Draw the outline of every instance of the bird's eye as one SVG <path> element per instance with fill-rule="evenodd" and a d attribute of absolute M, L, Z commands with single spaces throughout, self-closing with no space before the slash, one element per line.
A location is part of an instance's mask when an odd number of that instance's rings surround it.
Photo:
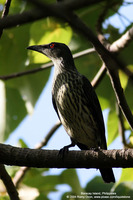
<path fill-rule="evenodd" d="M 53 49 L 55 45 L 53 42 L 51 45 L 50 43 L 50 48 Z"/>

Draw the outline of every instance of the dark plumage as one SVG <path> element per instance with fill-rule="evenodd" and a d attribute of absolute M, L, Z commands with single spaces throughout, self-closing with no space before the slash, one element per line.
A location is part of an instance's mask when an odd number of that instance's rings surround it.
<path fill-rule="evenodd" d="M 84 150 L 95 148 L 107 149 L 104 124 L 101 108 L 97 97 L 95 92 L 88 79 L 84 76 L 79 73 L 76 68 L 72 56 L 71 52 L 65 44 L 55 42 L 45 45 L 36 45 L 27 48 L 42 53 L 48 57 L 53 61 L 55 68 L 53 85 L 52 90 L 52 99 L 54 108 L 60 120 L 66 131 L 70 137 L 72 142 L 70 145 L 64 147 L 63 150 L 67 150 L 70 147 L 76 145 L 81 149 Z M 111 168 L 100 169 L 101 174 L 104 181 L 108 183 L 115 182 L 114 174 Z"/>

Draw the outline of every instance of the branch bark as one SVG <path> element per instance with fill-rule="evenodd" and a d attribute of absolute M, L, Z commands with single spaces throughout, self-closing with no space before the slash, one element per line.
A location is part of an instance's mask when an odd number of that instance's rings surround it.
<path fill-rule="evenodd" d="M 0 144 L 0 163 L 3 164 L 9 165 L 24 166 L 42 168 L 97 168 L 116 167 L 129 168 L 133 167 L 133 151 L 132 149 L 112 150 L 100 150 L 96 151 L 92 150 L 84 151 L 70 151 L 63 158 L 59 155 L 59 151 L 55 150 L 47 150 L 35 149 L 21 148 L 10 146 L 11 145 Z"/>
<path fill-rule="evenodd" d="M 110 44 L 109 50 L 112 52 L 117 52 L 121 50 L 127 46 L 133 39 L 133 25 L 130 29 L 117 40 L 111 45 Z"/>

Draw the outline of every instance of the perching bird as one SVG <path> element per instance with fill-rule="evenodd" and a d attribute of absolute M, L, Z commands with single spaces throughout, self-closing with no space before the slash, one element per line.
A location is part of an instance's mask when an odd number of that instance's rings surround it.
<path fill-rule="evenodd" d="M 45 55 L 50 58 L 53 62 L 55 67 L 53 84 L 52 89 L 52 99 L 54 108 L 61 122 L 71 139 L 71 144 L 64 147 L 63 150 L 67 150 L 71 147 L 76 145 L 82 150 L 96 149 L 100 148 L 103 149 L 107 149 L 104 124 L 101 108 L 97 97 L 95 92 L 88 79 L 84 76 L 79 73 L 76 68 L 74 62 L 70 49 L 65 45 L 66 44 L 53 42 L 46 45 L 36 45 L 28 47 L 27 49 L 33 50 L 41 53 Z M 112 168 L 101 168 L 100 171 L 103 179 L 106 183 L 115 182 L 114 174 L 113 173 Z"/>

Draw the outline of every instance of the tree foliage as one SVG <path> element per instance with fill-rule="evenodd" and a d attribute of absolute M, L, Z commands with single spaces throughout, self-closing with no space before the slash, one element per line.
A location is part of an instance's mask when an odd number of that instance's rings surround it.
<path fill-rule="evenodd" d="M 78 59 L 75 59 L 75 63 L 80 73 L 84 74 L 90 80 L 95 88 L 103 110 L 108 109 L 107 130 L 108 128 L 108 145 L 112 144 L 116 138 L 121 137 L 123 148 L 133 148 L 133 118 L 131 113 L 133 109 L 132 91 L 133 87 L 133 64 L 132 55 L 133 45 L 132 41 L 133 37 L 133 29 L 131 20 L 120 13 L 121 7 L 132 6 L 132 2 L 121 0 L 106 1 L 102 0 L 82 1 L 61 1 L 55 2 L 54 0 L 44 1 L 20 1 L 16 0 L 12 1 L 8 0 L 5 5 L 5 0 L 2 0 L 0 4 L 0 11 L 1 15 L 0 24 L 0 142 L 4 143 L 27 115 L 32 114 L 35 105 L 40 95 L 48 80 L 50 72 L 50 67 L 45 63 L 49 62 L 48 58 L 34 52 L 29 52 L 25 49 L 30 45 L 45 44 L 53 41 L 62 42 L 70 46 L 73 54 L 79 53 Z M 111 184 L 107 185 L 102 182 L 101 178 L 96 177 L 87 184 L 85 188 L 82 188 L 77 174 L 75 169 L 67 169 L 58 175 L 47 175 L 48 169 L 8 167 L 7 171 L 9 172 L 19 193 L 23 195 L 26 190 L 26 196 L 21 199 L 34 199 L 38 200 L 45 199 L 49 199 L 49 193 L 52 191 L 57 191 L 57 185 L 62 184 L 66 184 L 71 187 L 71 191 L 63 193 L 61 199 L 78 199 L 81 194 L 89 194 L 88 199 L 94 199 L 94 192 L 108 192 L 113 191 L 115 195 L 121 196 L 125 194 L 128 196 L 133 196 L 132 184 L 133 185 L 132 169 L 122 169 L 120 180 L 115 185 Z M 116 15 L 118 16 L 124 27 L 122 32 L 112 24 L 110 24 L 110 17 Z M 57 124 L 51 131 L 47 137 L 38 148 L 42 148 L 47 142 L 55 131 L 61 124 Z M 1 195 L 0 200 L 8 198 L 2 182 L 0 182 L 0 191 Z M 92 52 L 86 55 L 84 52 L 81 57 L 81 51 L 94 47 Z M 21 148 L 27 147 L 24 141 L 20 140 Z M 34 194 L 33 197 L 26 197 L 31 190 Z M 98 75 L 99 69 L 101 72 L 99 77 Z M 1 165 L 1 170 L 5 170 Z M 6 188 L 11 186 L 7 184 Z M 11 199 L 10 192 L 7 190 L 9 194 Z M 128 25 L 124 24 L 128 21 Z"/>

